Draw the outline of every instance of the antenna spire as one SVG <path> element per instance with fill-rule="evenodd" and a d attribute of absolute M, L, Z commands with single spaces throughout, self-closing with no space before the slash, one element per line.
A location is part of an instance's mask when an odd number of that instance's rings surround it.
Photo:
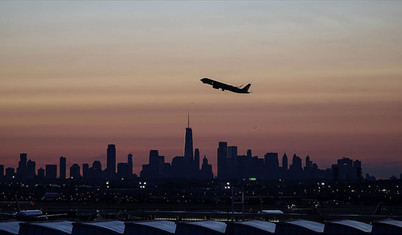
<path fill-rule="evenodd" d="M 189 111 L 188 114 L 188 128 L 190 128 L 189 123 Z"/>

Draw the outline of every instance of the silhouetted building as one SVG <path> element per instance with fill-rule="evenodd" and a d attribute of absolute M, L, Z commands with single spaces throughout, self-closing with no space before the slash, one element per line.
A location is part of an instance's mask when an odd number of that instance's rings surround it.
<path fill-rule="evenodd" d="M 353 160 L 349 158 L 343 158 L 337 160 L 337 164 L 333 164 L 332 167 L 333 179 L 336 181 L 344 181 L 351 182 L 358 181 L 362 180 L 362 174 L 361 161 L 357 160 L 353 162 Z"/>
<path fill-rule="evenodd" d="M 228 180 L 238 180 L 252 178 L 266 178 L 264 172 L 264 159 L 260 159 L 257 157 L 251 157 L 251 150 L 247 151 L 247 155 L 238 156 L 238 150 L 237 146 L 230 146 L 228 147 L 226 142 L 219 142 L 218 149 L 218 178 Z"/>
<path fill-rule="evenodd" d="M 287 171 L 288 169 L 288 159 L 286 154 L 285 152 L 282 158 L 282 169 Z"/>
<path fill-rule="evenodd" d="M 227 158 L 234 159 L 238 156 L 238 150 L 237 146 L 228 146 L 227 151 Z"/>
<path fill-rule="evenodd" d="M 38 178 L 44 178 L 45 176 L 45 168 L 44 170 L 41 166 L 38 170 Z"/>
<path fill-rule="evenodd" d="M 184 155 L 183 161 L 179 158 L 172 159 L 171 170 L 172 174 L 170 174 L 172 178 L 178 178 L 195 179 L 198 175 L 200 170 L 199 165 L 200 160 L 199 157 L 199 151 L 200 150 L 196 149 L 194 154 L 193 147 L 193 141 L 192 130 L 189 124 L 189 115 L 188 118 L 188 125 L 185 131 Z M 178 170 L 181 172 L 174 172 Z"/>
<path fill-rule="evenodd" d="M 300 171 L 302 170 L 302 159 L 295 154 L 293 155 L 292 164 L 290 168 L 291 170 Z"/>
<path fill-rule="evenodd" d="M 38 178 L 42 178 L 41 179 L 45 177 L 45 168 L 44 170 L 41 166 L 38 170 Z"/>
<path fill-rule="evenodd" d="M 362 173 L 361 161 L 357 160 L 356 159 L 353 163 L 353 167 L 356 175 L 355 174 L 356 180 L 357 181 L 362 181 L 363 178 Z"/>
<path fill-rule="evenodd" d="M 89 165 L 88 163 L 84 163 L 83 166 L 83 177 L 84 179 L 88 179 L 89 175 Z"/>
<path fill-rule="evenodd" d="M 279 169 L 279 164 L 278 153 L 266 153 L 264 157 L 265 169 L 265 177 L 263 178 L 269 179 L 273 179 L 278 177 Z"/>
<path fill-rule="evenodd" d="M 56 179 L 57 177 L 57 165 L 50 164 L 45 166 L 46 170 L 46 178 L 49 179 Z"/>
<path fill-rule="evenodd" d="M 238 150 L 237 146 L 228 146 L 227 151 L 227 157 L 225 162 L 226 164 L 227 173 L 229 174 L 229 178 L 234 179 L 236 174 L 237 169 L 237 164 Z"/>
<path fill-rule="evenodd" d="M 66 158 L 62 156 L 60 158 L 60 179 L 65 179 L 66 177 Z M 71 178 L 71 174 L 70 172 L 70 176 Z"/>
<path fill-rule="evenodd" d="M 15 175 L 15 169 L 11 167 L 7 167 L 9 168 L 6 168 L 5 178 L 8 180 L 10 180 L 14 179 Z"/>
<path fill-rule="evenodd" d="M 252 155 L 252 151 L 253 150 L 249 149 L 247 151 L 247 157 L 250 157 L 251 159 Z"/>
<path fill-rule="evenodd" d="M 26 179 L 26 175 L 27 159 L 27 154 L 25 153 L 20 153 L 20 161 L 18 163 L 17 174 L 17 178 L 21 180 L 25 180 Z"/>
<path fill-rule="evenodd" d="M 227 142 L 219 142 L 217 152 L 217 160 L 218 164 L 217 168 L 218 172 L 217 173 L 217 177 L 220 179 L 228 179 L 229 177 L 226 160 L 227 156 Z"/>
<path fill-rule="evenodd" d="M 133 155 L 130 153 L 127 158 L 129 159 L 127 159 L 128 169 L 128 175 L 130 178 L 133 174 Z"/>
<path fill-rule="evenodd" d="M 129 170 L 128 163 L 118 163 L 117 169 L 117 174 L 119 178 L 129 178 L 130 174 L 129 175 Z"/>
<path fill-rule="evenodd" d="M 3 178 L 4 176 L 4 165 L 0 165 L 0 178 Z"/>
<path fill-rule="evenodd" d="M 78 164 L 73 164 L 70 168 L 70 178 L 73 179 L 80 179 L 81 177 L 80 172 L 80 168 Z"/>
<path fill-rule="evenodd" d="M 312 166 L 312 161 L 311 161 L 309 156 L 306 156 L 306 158 L 305 163 L 306 161 L 305 166 L 305 170 L 311 168 Z"/>
<path fill-rule="evenodd" d="M 36 162 L 31 160 L 28 160 L 27 162 L 26 175 L 26 179 L 34 179 L 36 175 Z"/>
<path fill-rule="evenodd" d="M 193 161 L 193 145 L 192 130 L 189 125 L 189 115 L 188 117 L 188 127 L 186 128 L 185 137 L 185 144 L 184 153 L 184 157 L 186 161 L 191 162 Z"/>
<path fill-rule="evenodd" d="M 200 174 L 199 161 L 200 163 L 199 154 L 200 156 L 199 149 L 195 149 L 195 151 L 193 154 L 193 145 L 192 130 L 189 125 L 189 118 L 188 121 L 188 126 L 185 133 L 184 156 L 177 156 L 173 158 L 171 164 L 164 162 L 164 158 L 157 157 L 155 153 L 151 153 L 155 155 L 152 159 L 150 157 L 150 163 L 147 165 L 143 165 L 143 170 L 140 175 L 147 178 L 151 177 L 178 179 L 197 179 Z M 157 170 L 158 174 L 149 174 L 150 169 Z M 157 164 L 155 159 L 159 159 Z"/>
<path fill-rule="evenodd" d="M 89 168 L 88 180 L 89 179 L 98 181 L 103 179 L 102 165 L 101 162 L 96 160 L 97 161 L 94 161 L 91 168 Z"/>
<path fill-rule="evenodd" d="M 94 170 L 98 170 L 102 171 L 102 165 L 100 161 L 96 160 L 95 160 L 92 165 L 92 167 Z"/>
<path fill-rule="evenodd" d="M 313 161 L 311 161 L 309 156 L 306 156 L 305 163 L 303 179 L 315 179 L 320 178 L 318 179 L 323 179 L 327 178 L 327 177 L 321 174 L 324 172 L 320 172 L 316 163 L 313 163 Z"/>
<path fill-rule="evenodd" d="M 194 159 L 195 169 L 198 170 L 200 169 L 200 153 L 198 148 L 196 148 L 195 151 L 194 155 Z"/>
<path fill-rule="evenodd" d="M 212 179 L 213 179 L 212 165 L 210 164 L 208 164 L 208 161 L 205 155 L 203 159 L 203 165 L 202 163 L 199 179 L 207 180 Z"/>
<path fill-rule="evenodd" d="M 167 173 L 168 169 L 166 169 L 170 164 L 164 162 L 164 156 L 159 156 L 158 150 L 150 150 L 149 157 L 149 164 L 145 165 L 143 165 L 140 175 L 142 178 L 153 179 L 160 179 L 165 177 L 169 175 L 165 173 Z"/>
<path fill-rule="evenodd" d="M 375 177 L 370 175 L 367 173 L 366 173 L 365 177 L 365 181 L 372 182 L 376 181 L 376 178 Z"/>
<path fill-rule="evenodd" d="M 243 155 L 237 157 L 236 165 L 234 173 L 234 175 L 230 178 L 239 180 L 253 178 L 261 179 L 266 178 L 265 174 L 265 170 L 264 159 L 261 159 L 256 156 L 252 157 L 248 157 L 248 156 Z"/>
<path fill-rule="evenodd" d="M 303 174 L 302 176 L 303 171 L 302 164 L 302 159 L 295 154 L 294 154 L 292 159 L 292 163 L 289 170 L 290 176 L 290 178 L 295 180 L 299 179 L 303 179 Z"/>
<path fill-rule="evenodd" d="M 187 163 L 184 157 L 182 156 L 177 156 L 172 159 L 172 163 L 171 164 L 169 178 L 177 179 L 181 179 L 189 177 L 188 176 L 189 169 L 184 170 L 187 164 L 185 163 Z"/>
<path fill-rule="evenodd" d="M 113 177 L 113 176 L 116 172 L 116 149 L 114 144 L 109 144 L 107 150 L 107 163 L 106 172 L 108 176 L 109 177 Z"/>

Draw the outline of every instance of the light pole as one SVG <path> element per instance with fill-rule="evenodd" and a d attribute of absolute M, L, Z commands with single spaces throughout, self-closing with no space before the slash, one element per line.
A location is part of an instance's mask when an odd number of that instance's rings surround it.
<path fill-rule="evenodd" d="M 140 181 L 139 184 L 140 193 L 141 199 L 142 215 L 143 218 L 144 216 L 144 209 L 145 197 L 145 193 L 144 191 L 146 187 L 147 182 L 143 181 L 145 182 Z"/>
<path fill-rule="evenodd" d="M 231 221 L 234 221 L 234 190 L 233 185 L 231 188 L 230 183 L 231 182 L 226 182 L 226 185 L 223 187 L 226 189 L 230 189 L 231 191 Z"/>

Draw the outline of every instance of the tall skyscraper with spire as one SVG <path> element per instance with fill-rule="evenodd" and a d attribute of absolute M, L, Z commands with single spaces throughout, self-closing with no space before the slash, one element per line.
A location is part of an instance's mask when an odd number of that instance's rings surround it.
<path fill-rule="evenodd" d="M 193 146 L 192 129 L 190 128 L 189 121 L 189 113 L 188 116 L 188 127 L 186 128 L 185 139 L 184 157 L 184 160 L 189 162 L 193 161 Z"/>

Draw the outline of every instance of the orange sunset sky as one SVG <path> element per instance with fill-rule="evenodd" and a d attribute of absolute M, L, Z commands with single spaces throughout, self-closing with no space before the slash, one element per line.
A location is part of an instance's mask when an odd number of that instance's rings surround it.
<path fill-rule="evenodd" d="M 174 1 L 130 2 L 88 1 L 54 2 L 0 1 L 0 164 L 16 168 L 20 152 L 24 152 L 41 167 L 48 163 L 58 163 L 60 156 L 66 156 L 68 165 L 101 160 L 105 168 L 107 143 L 117 144 L 117 162 L 125 162 L 130 151 L 134 156 L 134 172 L 138 174 L 142 164 L 147 164 L 149 149 L 158 149 L 169 163 L 173 157 L 183 154 L 185 129 L 189 112 L 195 147 L 199 148 L 202 156 L 206 154 L 216 173 L 216 149 L 220 140 L 238 146 L 240 155 L 252 148 L 254 155 L 261 157 L 267 152 L 287 153 L 290 157 L 295 153 L 304 159 L 308 155 L 322 168 L 327 168 L 339 158 L 348 157 L 361 160 L 364 172 L 385 178 L 402 173 L 402 1 L 290 1 L 246 2 L 210 1 L 190 2 Z M 199 82 L 203 76 L 236 85 L 251 83 L 252 94 L 246 95 L 219 91 Z"/>

